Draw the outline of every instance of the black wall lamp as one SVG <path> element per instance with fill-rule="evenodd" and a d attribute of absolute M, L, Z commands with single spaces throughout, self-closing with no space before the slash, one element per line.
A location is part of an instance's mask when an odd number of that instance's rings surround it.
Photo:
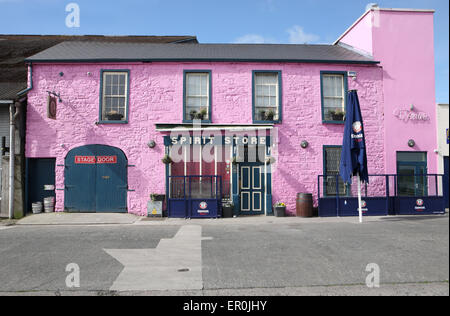
<path fill-rule="evenodd" d="M 309 145 L 309 143 L 305 140 L 304 139 L 301 143 L 301 147 L 304 149 L 306 149 Z"/>
<path fill-rule="evenodd" d="M 408 146 L 410 147 L 414 147 L 415 145 L 415 141 L 412 139 L 411 138 L 408 142 Z"/>

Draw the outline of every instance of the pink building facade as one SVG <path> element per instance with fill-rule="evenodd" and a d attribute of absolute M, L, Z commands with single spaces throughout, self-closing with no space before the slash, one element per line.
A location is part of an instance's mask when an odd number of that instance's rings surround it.
<path fill-rule="evenodd" d="M 141 47 L 126 46 L 124 56 L 109 56 L 108 52 L 124 49 L 123 44 L 99 45 L 93 43 L 77 46 L 78 56 L 63 53 L 74 46 L 59 45 L 30 58 L 30 90 L 28 94 L 26 141 L 26 156 L 30 166 L 43 159 L 49 162 L 54 182 L 57 211 L 115 211 L 147 216 L 150 194 L 161 194 L 176 199 L 181 192 L 177 177 L 192 176 L 197 186 L 194 190 L 216 190 L 220 175 L 221 198 L 233 201 L 235 215 L 272 214 L 271 204 L 279 201 L 285 203 L 288 215 L 296 215 L 296 193 L 311 193 L 316 207 L 320 189 L 326 195 L 327 187 L 317 176 L 336 174 L 344 127 L 342 117 L 337 116 L 340 108 L 345 112 L 345 95 L 348 90 L 358 90 L 365 129 L 370 174 L 396 174 L 404 161 L 425 165 L 427 173 L 437 173 L 436 138 L 433 35 L 433 14 L 428 11 L 371 10 L 367 11 L 334 45 L 224 45 L 220 46 L 192 44 L 183 49 L 164 44 Z M 192 152 L 197 138 L 206 128 L 213 128 L 216 135 L 238 137 L 243 143 L 215 143 L 212 161 L 192 162 L 188 159 L 165 164 L 162 159 L 174 154 L 173 145 L 179 145 L 183 136 Z M 256 164 L 244 157 L 253 136 L 259 136 L 255 142 L 256 148 L 264 147 L 262 160 Z M 56 116 L 49 112 L 49 100 L 56 101 Z M 291 50 L 299 59 L 278 52 L 284 49 Z M 248 46 L 260 52 L 261 56 L 249 55 Z M 199 129 L 191 121 L 199 117 L 203 123 Z M 113 200 L 121 193 L 123 198 L 110 205 L 104 200 Z M 122 171 L 108 168 L 115 164 L 121 165 Z M 107 53 L 90 55 L 94 48 Z M 118 183 L 108 184 L 113 177 L 119 177 Z M 372 191 L 377 191 L 375 178 Z M 27 178 L 34 177 L 31 170 Z M 265 162 L 275 158 L 270 165 Z"/>

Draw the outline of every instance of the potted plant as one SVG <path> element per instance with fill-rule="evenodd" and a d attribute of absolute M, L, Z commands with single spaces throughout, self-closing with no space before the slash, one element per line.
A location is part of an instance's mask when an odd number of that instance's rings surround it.
<path fill-rule="evenodd" d="M 208 114 L 207 109 L 203 108 L 199 111 L 201 112 L 196 113 L 195 118 L 201 120 L 202 120 L 206 119 L 207 115 Z"/>
<path fill-rule="evenodd" d="M 173 162 L 170 156 L 166 154 L 162 159 L 162 162 L 165 164 L 171 164 Z"/>
<path fill-rule="evenodd" d="M 123 116 L 124 115 L 116 111 L 111 111 L 107 113 L 106 114 L 106 118 L 109 120 L 114 121 L 118 121 L 122 120 Z"/>
<path fill-rule="evenodd" d="M 274 212 L 275 217 L 285 217 L 286 207 L 285 203 L 281 202 L 278 202 L 273 206 Z"/>
<path fill-rule="evenodd" d="M 165 195 L 161 194 L 156 194 L 152 193 L 151 195 L 150 193 L 150 197 L 151 201 L 155 202 L 157 201 L 161 202 L 164 201 L 165 197 Z"/>
<path fill-rule="evenodd" d="M 331 116 L 333 121 L 342 121 L 344 120 L 345 112 L 343 110 L 337 109 L 338 110 L 333 110 L 329 111 L 329 112 Z"/>
<path fill-rule="evenodd" d="M 260 110 L 259 113 L 260 120 L 266 120 L 266 111 L 262 110 Z"/>
<path fill-rule="evenodd" d="M 195 110 L 191 110 L 189 114 L 191 119 L 192 120 L 196 119 L 197 115 L 197 111 Z"/>
<path fill-rule="evenodd" d="M 222 206 L 222 214 L 223 218 L 229 218 L 233 217 L 234 204 L 230 201 L 226 201 Z"/>
<path fill-rule="evenodd" d="M 272 121 L 274 120 L 275 112 L 272 110 L 268 110 L 267 112 L 266 110 L 265 117 L 267 121 Z"/>

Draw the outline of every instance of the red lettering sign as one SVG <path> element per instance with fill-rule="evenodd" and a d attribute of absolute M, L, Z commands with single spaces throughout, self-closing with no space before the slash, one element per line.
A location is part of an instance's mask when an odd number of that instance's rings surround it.
<path fill-rule="evenodd" d="M 100 164 L 116 164 L 117 162 L 117 156 L 98 156 L 97 159 L 97 163 Z"/>
<path fill-rule="evenodd" d="M 94 156 L 76 156 L 75 159 L 75 164 L 95 164 L 96 162 L 96 157 Z"/>
<path fill-rule="evenodd" d="M 95 163 L 102 164 L 116 164 L 117 162 L 117 156 L 97 156 L 99 157 L 91 156 L 76 156 L 75 159 L 75 163 L 78 164 L 97 164 Z"/>

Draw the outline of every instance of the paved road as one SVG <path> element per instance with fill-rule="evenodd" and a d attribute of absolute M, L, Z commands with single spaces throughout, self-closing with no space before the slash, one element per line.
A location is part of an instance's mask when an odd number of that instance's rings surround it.
<path fill-rule="evenodd" d="M 41 295 L 66 294 L 112 294 L 133 295 L 164 294 L 175 295 L 449 295 L 449 221 L 447 215 L 434 217 L 390 217 L 359 224 L 349 221 L 332 221 L 292 222 L 275 220 L 255 225 L 248 220 L 236 220 L 225 225 L 210 224 L 215 222 L 187 221 L 177 225 L 142 224 L 93 226 L 24 226 L 0 227 L 0 295 L 31 294 Z M 367 277 L 366 266 L 375 262 L 380 268 L 380 289 L 369 289 L 364 285 Z M 80 269 L 80 287 L 73 289 L 66 288 L 66 279 L 70 272 L 64 271 L 69 263 L 76 263 Z"/>

